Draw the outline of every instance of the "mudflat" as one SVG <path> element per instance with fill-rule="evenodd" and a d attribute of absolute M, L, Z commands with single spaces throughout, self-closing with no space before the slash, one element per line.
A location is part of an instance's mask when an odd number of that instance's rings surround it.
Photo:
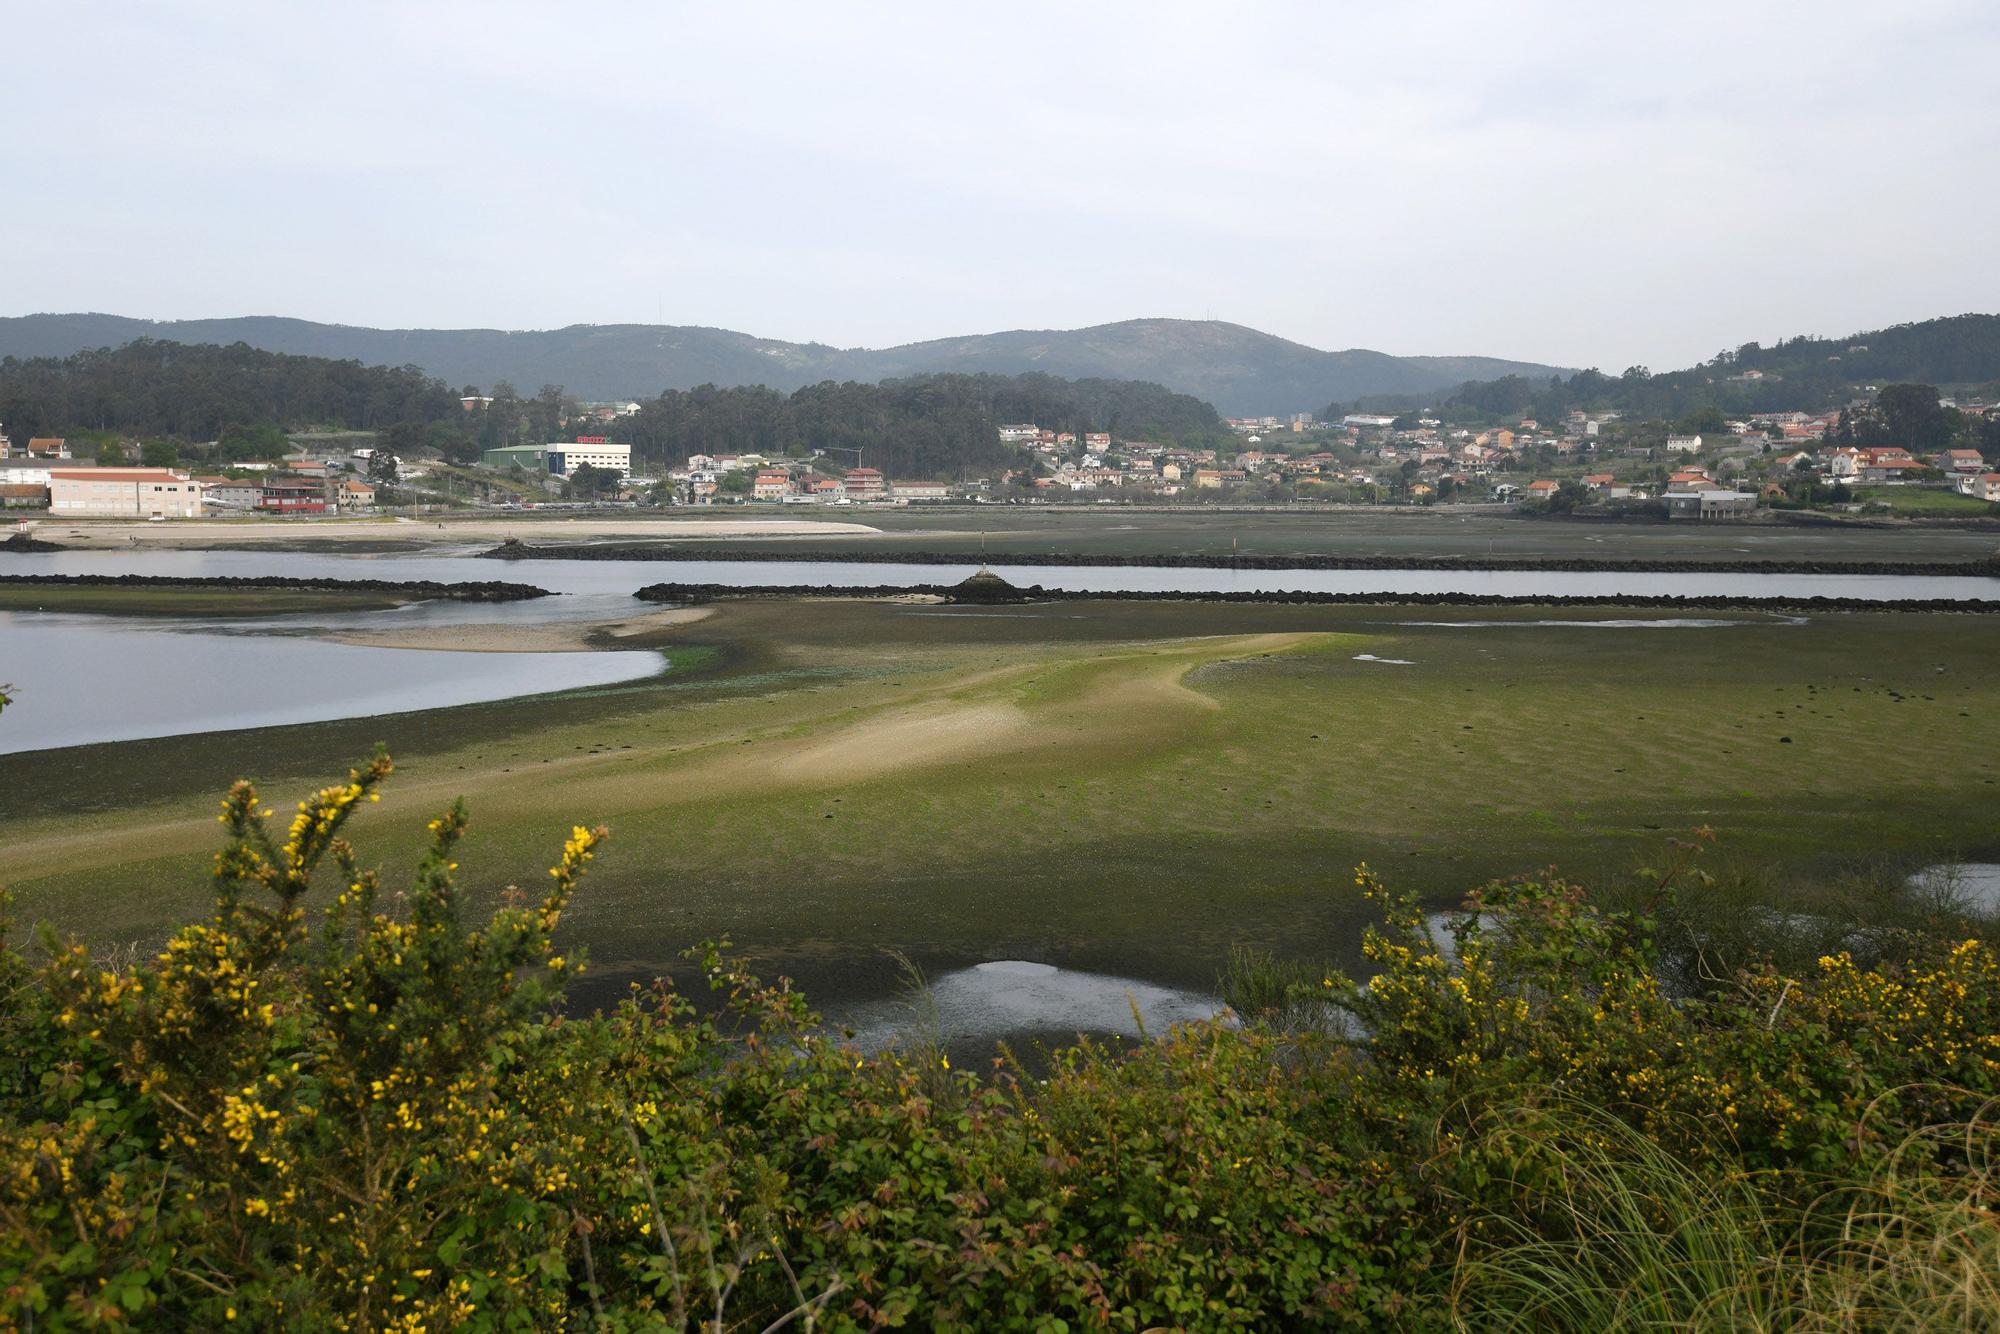
<path fill-rule="evenodd" d="M 883 986 L 892 947 L 933 968 L 1023 956 L 1173 984 L 1207 985 L 1233 942 L 1304 956 L 1343 957 L 1358 936 L 1358 910 L 1334 890 L 1360 861 L 1445 902 L 1482 880 L 1555 864 L 1596 884 L 1626 881 L 1696 825 L 1719 831 L 1710 866 L 1747 907 L 1838 903 L 1937 859 L 1993 860 L 2000 761 L 2000 655 L 1990 618 L 1880 611 L 1793 617 L 1552 608 L 1406 608 L 1083 602 L 978 609 L 903 602 L 760 599 L 714 603 L 705 617 L 624 617 L 608 647 L 662 649 L 675 667 L 655 680 L 420 713 L 0 756 L 0 875 L 17 893 L 17 915 L 111 939 L 146 939 L 201 908 L 216 796 L 237 776 L 256 775 L 274 804 L 324 783 L 382 740 L 401 768 L 382 804 L 352 828 L 365 859 L 407 865 L 431 813 L 462 794 L 474 817 L 463 869 L 474 898 L 495 899 L 579 822 L 607 821 L 614 835 L 565 929 L 592 952 L 599 986 L 669 968 L 693 936 L 722 933 L 830 999 Z"/>

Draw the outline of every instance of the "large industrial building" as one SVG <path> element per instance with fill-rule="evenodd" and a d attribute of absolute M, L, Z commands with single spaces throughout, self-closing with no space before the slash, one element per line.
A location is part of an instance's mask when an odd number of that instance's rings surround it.
<path fill-rule="evenodd" d="M 631 471 L 631 446 L 627 444 L 611 444 L 600 439 L 584 438 L 570 443 L 556 442 L 540 445 L 512 446 L 482 451 L 481 466 L 502 470 L 517 466 L 527 470 L 569 477 L 580 467 L 587 465 L 595 469 L 616 471 L 627 476 Z"/>
<path fill-rule="evenodd" d="M 134 517 L 193 518 L 202 516 L 201 487 L 190 475 L 166 469 L 150 468 L 97 467 L 73 470 L 55 469 L 50 472 L 50 507 L 52 514 L 68 517 Z"/>

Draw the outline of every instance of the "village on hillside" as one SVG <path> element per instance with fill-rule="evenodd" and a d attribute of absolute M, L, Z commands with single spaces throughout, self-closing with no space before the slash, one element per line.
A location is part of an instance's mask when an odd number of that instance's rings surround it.
<path fill-rule="evenodd" d="M 1349 413 L 1330 423 L 1307 415 L 1227 419 L 1230 442 L 1201 448 L 1123 437 L 1113 431 L 1059 431 L 1023 421 L 997 425 L 998 443 L 1018 462 L 979 476 L 892 477 L 868 463 L 866 448 L 806 451 L 803 457 L 715 451 L 659 468 L 607 434 L 575 434 L 566 440 L 486 449 L 475 464 L 389 456 L 368 433 L 283 436 L 277 458 L 228 460 L 211 444 L 205 469 L 158 457 L 138 441 L 97 448 L 95 459 L 77 457 L 66 439 L 42 437 L 14 443 L 0 430 L 0 507 L 64 518 L 186 518 L 237 514 L 306 517 L 397 509 L 536 508 L 569 505 L 896 505 L 962 503 L 1500 505 L 1523 511 L 1706 520 L 1743 520 L 1765 510 L 1805 509 L 1906 514 L 1977 514 L 2000 502 L 2000 468 L 1976 449 L 1838 443 L 1841 413 L 1778 412 L 1716 423 L 1700 432 L 1625 420 L 1622 413 L 1573 411 L 1560 422 L 1471 427 L 1420 414 Z M 641 409 L 631 402 L 581 405 L 562 425 L 608 433 Z M 2000 403 L 1944 400 L 1964 416 L 2000 420 Z M 471 412 L 486 402 L 475 395 L 462 403 Z"/>

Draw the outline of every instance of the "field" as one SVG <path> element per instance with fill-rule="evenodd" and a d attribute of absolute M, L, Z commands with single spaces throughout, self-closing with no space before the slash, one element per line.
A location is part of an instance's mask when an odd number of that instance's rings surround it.
<path fill-rule="evenodd" d="M 1444 903 L 1483 880 L 1551 863 L 1600 884 L 1628 877 L 1676 833 L 1711 825 L 1722 838 L 1712 866 L 1750 900 L 1792 904 L 1942 857 L 2000 851 L 2000 628 L 1990 618 L 1877 613 L 1787 620 L 1739 614 L 1707 626 L 1586 625 L 1604 612 L 1077 603 L 985 610 L 890 603 L 725 602 L 706 620 L 651 631 L 678 667 L 655 682 L 421 714 L 0 757 L 0 879 L 15 888 L 18 913 L 106 939 L 147 938 L 202 907 L 215 799 L 235 775 L 259 775 L 278 810 L 383 739 L 402 770 L 358 829 L 365 856 L 407 865 L 430 812 L 462 793 L 474 814 L 464 871 L 482 895 L 534 880 L 573 822 L 608 822 L 615 836 L 565 929 L 591 950 L 598 993 L 667 967 L 685 943 L 722 932 L 828 999 L 887 985 L 893 946 L 929 967 L 1019 956 L 1188 984 L 1210 983 L 1232 943 L 1350 959 L 1361 916 L 1341 889 L 1360 860 Z"/>
<path fill-rule="evenodd" d="M 1884 487 L 1859 490 L 1856 496 L 1863 501 L 1885 505 L 1900 516 L 1993 517 L 2000 508 L 1989 502 L 1953 491 L 1927 488 L 1901 487 Z"/>

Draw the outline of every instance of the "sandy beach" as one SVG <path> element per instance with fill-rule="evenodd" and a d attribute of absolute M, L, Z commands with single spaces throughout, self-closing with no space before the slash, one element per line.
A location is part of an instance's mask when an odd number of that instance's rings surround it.
<path fill-rule="evenodd" d="M 598 540 L 664 540 L 854 536 L 879 535 L 880 530 L 866 524 L 831 521 L 768 519 L 717 519 L 648 517 L 415 519 L 397 517 L 316 519 L 246 517 L 186 520 L 158 523 L 114 520 L 54 521 L 45 518 L 16 525 L 39 539 L 78 549 L 149 547 L 166 549 L 259 544 L 370 542 L 434 545 L 497 543 L 513 537 L 529 543 Z"/>
<path fill-rule="evenodd" d="M 585 652 L 617 647 L 617 641 L 665 628 L 697 622 L 713 614 L 712 606 L 669 609 L 619 620 L 525 625 L 505 624 L 454 624 L 378 630 L 333 632 L 323 636 L 333 642 L 379 648 L 443 650 L 470 652 Z"/>

